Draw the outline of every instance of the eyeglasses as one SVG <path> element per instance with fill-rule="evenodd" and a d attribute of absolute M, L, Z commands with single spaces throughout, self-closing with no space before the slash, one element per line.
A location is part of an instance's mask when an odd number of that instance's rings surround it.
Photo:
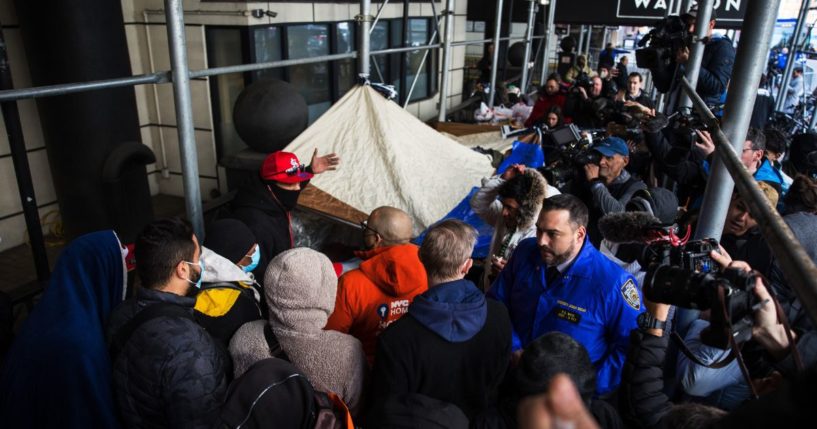
<path fill-rule="evenodd" d="M 362 221 L 361 220 L 360 224 L 363 230 L 365 236 L 367 230 L 370 231 L 376 235 L 380 235 L 379 232 L 372 228 L 368 226 L 368 221 L 366 220 Z"/>

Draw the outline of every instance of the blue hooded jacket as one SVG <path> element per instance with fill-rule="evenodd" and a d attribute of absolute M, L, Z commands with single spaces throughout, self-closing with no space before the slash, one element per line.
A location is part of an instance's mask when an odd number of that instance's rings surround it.
<path fill-rule="evenodd" d="M 111 366 L 103 332 L 104 323 L 115 306 L 123 299 L 126 273 L 119 242 L 113 231 L 102 231 L 81 236 L 70 243 L 63 251 L 56 265 L 48 287 L 26 321 L 10 351 L 0 379 L 0 421 L 4 427 L 15 428 L 55 427 L 68 428 L 114 428 L 119 426 L 115 412 L 112 390 Z"/>
<path fill-rule="evenodd" d="M 630 331 L 636 328 L 636 318 L 643 310 L 640 290 L 633 277 L 601 253 L 586 239 L 579 253 L 570 267 L 552 284 L 548 284 L 546 277 L 547 266 L 541 257 L 535 237 L 521 241 L 515 252 L 487 294 L 506 305 L 513 325 L 513 351 L 522 348 L 543 334 L 556 331 L 569 335 L 585 347 L 597 371 L 597 395 L 606 394 L 618 388 L 629 342 Z"/>
<path fill-rule="evenodd" d="M 457 280 L 452 282 L 442 283 L 415 297 L 409 309 L 409 313 L 421 324 L 449 342 L 464 342 L 475 336 L 485 325 L 488 312 L 486 299 L 483 293 L 471 282 L 467 280 Z"/>

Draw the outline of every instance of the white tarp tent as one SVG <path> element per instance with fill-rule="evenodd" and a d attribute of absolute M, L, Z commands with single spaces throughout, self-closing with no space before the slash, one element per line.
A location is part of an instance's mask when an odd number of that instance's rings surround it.
<path fill-rule="evenodd" d="M 479 186 L 481 178 L 492 174 L 493 169 L 488 158 L 465 147 L 428 126 L 393 102 L 386 99 L 369 86 L 356 86 L 283 150 L 296 153 L 303 162 L 307 163 L 316 147 L 319 154 L 336 153 L 342 158 L 338 170 L 318 175 L 310 182 L 321 192 L 301 198 L 300 204 L 349 220 L 357 220 L 377 207 L 387 205 L 405 210 L 414 219 L 416 232 L 422 230 L 444 216 L 460 202 L 474 186 Z M 321 204 L 327 199 L 350 207 L 359 212 L 357 216 L 332 212 L 331 204 Z"/>

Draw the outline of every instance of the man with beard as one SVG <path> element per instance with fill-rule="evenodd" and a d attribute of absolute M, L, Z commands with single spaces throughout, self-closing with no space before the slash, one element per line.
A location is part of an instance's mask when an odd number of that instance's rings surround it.
<path fill-rule="evenodd" d="M 296 206 L 300 193 L 314 175 L 329 170 L 335 170 L 340 161 L 339 157 L 334 153 L 319 157 L 316 148 L 309 166 L 302 165 L 295 154 L 281 151 L 275 152 L 267 156 L 262 165 L 258 177 L 240 188 L 231 205 L 232 213 L 231 217 L 242 221 L 248 226 L 255 236 L 261 251 L 260 260 L 253 273 L 257 279 L 263 280 L 267 264 L 280 253 L 294 247 L 294 238 L 291 228 L 291 212 Z"/>
<path fill-rule="evenodd" d="M 587 239 L 588 208 L 577 197 L 563 193 L 544 200 L 538 220 L 536 237 L 523 240 L 487 295 L 507 305 L 513 327 L 513 349 L 516 356 L 521 355 L 521 349 L 543 334 L 554 331 L 562 332 L 571 336 L 586 348 L 597 371 L 596 394 L 603 395 L 613 392 L 618 386 L 629 342 L 630 331 L 636 327 L 636 318 L 642 311 L 642 300 L 634 278 L 597 250 Z"/>

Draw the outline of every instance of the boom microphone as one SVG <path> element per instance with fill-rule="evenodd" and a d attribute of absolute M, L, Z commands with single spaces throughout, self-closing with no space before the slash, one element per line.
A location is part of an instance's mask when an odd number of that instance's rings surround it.
<path fill-rule="evenodd" d="M 599 220 L 597 226 L 603 237 L 605 239 L 613 243 L 646 243 L 656 238 L 656 230 L 660 228 L 662 224 L 659 219 L 649 213 L 633 211 L 631 212 L 612 213 L 604 216 Z"/>

